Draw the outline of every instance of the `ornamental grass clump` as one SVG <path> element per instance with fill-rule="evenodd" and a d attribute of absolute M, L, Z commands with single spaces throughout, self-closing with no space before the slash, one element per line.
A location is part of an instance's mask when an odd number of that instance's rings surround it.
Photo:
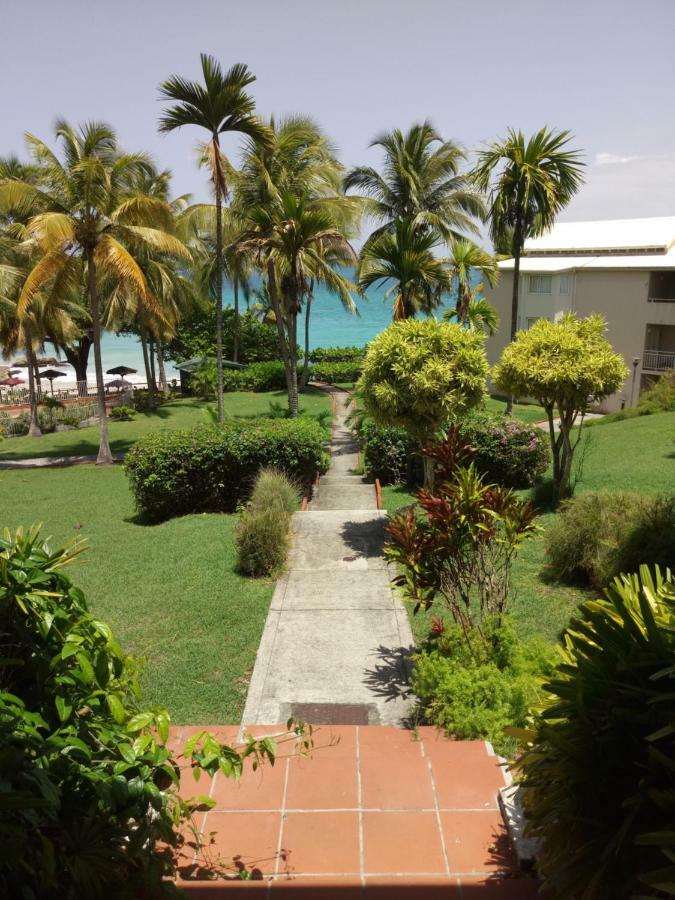
<path fill-rule="evenodd" d="M 300 493 L 295 485 L 281 472 L 269 469 L 262 471 L 257 477 L 250 501 L 242 512 L 235 533 L 237 556 L 237 567 L 242 573 L 255 577 L 271 576 L 281 571 L 287 559 L 290 542 L 290 516 L 300 505 Z"/>
<path fill-rule="evenodd" d="M 641 566 L 639 574 L 621 575 L 606 589 L 602 598 L 584 603 L 562 638 L 561 661 L 543 685 L 544 698 L 535 710 L 532 728 L 515 732 L 526 745 L 520 764 L 523 802 L 530 835 L 542 841 L 536 864 L 546 896 L 563 899 L 616 900 L 631 898 L 661 898 L 674 896 L 675 823 L 675 582 L 670 571 Z"/>

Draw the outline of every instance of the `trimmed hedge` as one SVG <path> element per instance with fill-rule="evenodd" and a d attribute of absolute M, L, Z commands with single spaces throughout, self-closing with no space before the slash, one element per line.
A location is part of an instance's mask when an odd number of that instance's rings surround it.
<path fill-rule="evenodd" d="M 406 481 L 412 474 L 410 470 L 412 454 L 418 451 L 418 446 L 402 428 L 384 428 L 376 426 L 372 421 L 366 421 L 361 424 L 359 431 L 366 473 L 370 478 L 379 479 L 382 484 L 397 484 Z M 418 457 L 416 469 L 420 469 L 421 465 Z"/>
<path fill-rule="evenodd" d="M 330 363 L 341 362 L 362 361 L 365 356 L 367 348 L 365 347 L 347 346 L 349 347 L 320 348 L 316 348 L 309 353 L 309 361 L 313 363 Z"/>
<path fill-rule="evenodd" d="M 547 437 L 539 428 L 522 423 L 515 419 L 499 419 L 487 414 L 475 413 L 461 423 L 461 432 L 477 451 L 474 460 L 475 465 L 486 481 L 510 488 L 519 489 L 532 486 L 546 471 L 550 462 L 550 447 Z"/>
<path fill-rule="evenodd" d="M 331 362 L 313 363 L 311 370 L 311 380 L 324 382 L 332 384 L 346 382 L 356 382 L 361 375 L 363 364 L 363 359 L 353 361 Z"/>
<path fill-rule="evenodd" d="M 286 380 L 283 362 L 279 361 L 254 362 L 243 369 L 225 369 L 223 373 L 223 387 L 226 392 L 240 391 L 263 392 L 286 389 Z"/>
<path fill-rule="evenodd" d="M 273 467 L 284 472 L 302 487 L 309 487 L 318 473 L 326 469 L 327 459 L 323 447 L 324 433 L 319 423 L 310 419 L 287 420 L 262 418 L 245 421 L 231 420 L 220 426 L 201 426 L 194 429 L 152 432 L 140 439 L 128 453 L 124 466 L 139 514 L 146 520 L 155 522 L 190 513 L 213 511 L 231 512 L 250 495 L 254 480 L 261 468 Z"/>

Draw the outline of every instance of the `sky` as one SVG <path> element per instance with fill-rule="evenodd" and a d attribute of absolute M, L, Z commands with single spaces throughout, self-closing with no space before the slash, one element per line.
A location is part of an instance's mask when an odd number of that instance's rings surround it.
<path fill-rule="evenodd" d="M 336 4 L 306 0 L 190 0 L 117 0 L 113 3 L 93 0 L 34 0 L 30 4 L 1 0 L 4 76 L 0 83 L 0 154 L 22 153 L 25 130 L 50 141 L 57 116 L 76 122 L 99 118 L 115 126 L 125 149 L 150 151 L 160 166 L 172 170 L 174 194 L 189 192 L 199 201 L 208 197 L 208 184 L 196 164 L 197 129 L 159 136 L 156 125 L 161 108 L 156 85 L 171 74 L 198 77 L 200 51 L 214 54 L 225 67 L 245 61 L 258 78 L 252 89 L 260 115 L 311 114 L 334 141 L 346 166 L 378 163 L 379 155 L 367 145 L 378 132 L 429 118 L 443 136 L 458 141 L 470 152 L 503 134 L 510 125 L 530 134 L 544 125 L 573 131 L 573 145 L 585 152 L 587 183 L 560 218 L 578 220 L 675 214 L 675 0 L 499 0 L 340 0 Z M 227 138 L 224 150 L 236 160 L 237 139 Z"/>

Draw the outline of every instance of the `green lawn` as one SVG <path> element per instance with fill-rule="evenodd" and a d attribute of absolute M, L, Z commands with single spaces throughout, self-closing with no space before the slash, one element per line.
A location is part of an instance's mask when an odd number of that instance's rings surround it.
<path fill-rule="evenodd" d="M 546 414 L 543 407 L 533 404 L 515 402 L 513 409 L 513 414 L 515 418 L 527 423 L 540 422 L 546 419 Z M 485 409 L 489 412 L 498 415 L 505 416 L 506 404 L 504 400 L 488 397 L 485 402 Z"/>
<path fill-rule="evenodd" d="M 207 415 L 206 407 L 214 407 L 214 403 L 192 398 L 175 400 L 163 405 L 153 412 L 137 413 L 134 419 L 128 422 L 109 422 L 111 448 L 114 453 L 125 453 L 144 433 L 163 428 L 182 428 L 212 421 Z M 85 455 L 96 454 L 98 450 L 98 425 L 75 430 L 44 435 L 40 438 L 22 437 L 7 439 L 0 444 L 0 460 L 69 455 Z M 269 414 L 271 402 L 286 407 L 286 392 L 280 391 L 261 393 L 234 392 L 225 394 L 225 408 L 228 415 L 240 418 L 246 418 Z M 301 410 L 311 414 L 331 410 L 331 399 L 325 392 L 310 387 L 301 397 L 300 404 Z"/>
<path fill-rule="evenodd" d="M 601 489 L 634 490 L 644 493 L 673 491 L 675 484 L 675 413 L 664 413 L 607 424 L 586 430 L 588 441 L 582 473 L 576 492 Z M 541 577 L 546 566 L 542 535 L 526 543 L 514 567 L 514 599 L 512 611 L 522 637 L 537 633 L 553 641 L 565 626 L 578 604 L 588 596 L 583 590 L 553 583 L 549 584 Z M 384 507 L 391 512 L 414 501 L 412 494 L 400 487 L 385 487 L 382 492 Z M 422 640 L 428 634 L 430 615 L 421 613 L 411 618 L 416 640 Z M 555 514 L 546 513 L 541 516 L 540 523 L 543 532 Z"/>
<path fill-rule="evenodd" d="M 248 683 L 273 589 L 273 581 L 243 578 L 234 571 L 233 516 L 215 514 L 186 516 L 153 527 L 137 523 L 132 499 L 122 467 L 84 465 L 62 469 L 0 470 L 0 528 L 44 522 L 44 533 L 59 543 L 75 537 L 86 538 L 89 545 L 83 564 L 72 567 L 70 576 L 84 591 L 95 614 L 112 626 L 125 651 L 143 660 L 142 687 L 146 703 L 166 705 L 174 721 L 185 723 L 226 723 L 240 720 Z M 202 401 L 187 399 L 169 403 L 153 414 L 139 415 L 130 423 L 111 423 L 113 450 L 125 451 L 141 435 L 155 428 L 188 426 L 207 421 Z M 36 438 L 15 438 L 3 443 L 4 458 L 73 453 L 94 453 L 97 449 L 97 427 Z M 231 394 L 225 397 L 228 414 L 245 417 L 268 412 L 270 400 L 285 403 L 285 394 Z M 301 406 L 311 414 L 332 408 L 329 396 L 316 391 L 302 397 Z"/>

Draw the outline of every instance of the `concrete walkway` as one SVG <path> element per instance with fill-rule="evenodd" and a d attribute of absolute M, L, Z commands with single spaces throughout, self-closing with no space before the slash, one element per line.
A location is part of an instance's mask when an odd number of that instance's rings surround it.
<path fill-rule="evenodd" d="M 346 421 L 350 396 L 335 388 L 336 409 L 329 471 L 320 481 L 308 510 L 293 516 L 293 542 L 287 573 L 277 583 L 255 664 L 242 721 L 245 725 L 279 723 L 294 715 L 314 724 L 401 724 L 413 705 L 406 682 L 408 652 L 413 642 L 408 618 L 402 603 L 391 594 L 389 570 L 382 554 L 386 514 L 378 510 L 374 487 L 357 474 L 358 447 Z"/>
<path fill-rule="evenodd" d="M 91 463 L 96 463 L 97 455 L 76 455 L 47 457 L 37 457 L 13 460 L 4 460 L 0 459 L 0 469 L 25 469 L 36 468 L 65 467 L 75 465 Z M 124 458 L 123 454 L 113 454 L 113 458 L 114 462 L 122 462 Z"/>

